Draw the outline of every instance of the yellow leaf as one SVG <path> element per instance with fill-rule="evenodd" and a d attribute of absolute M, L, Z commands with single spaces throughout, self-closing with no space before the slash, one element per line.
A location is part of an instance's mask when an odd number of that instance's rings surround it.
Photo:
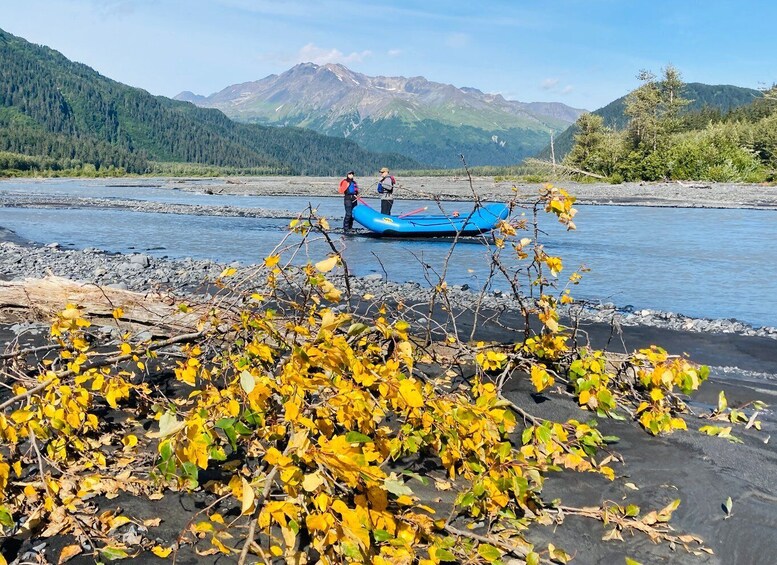
<path fill-rule="evenodd" d="M 400 394 L 404 400 L 410 407 L 417 408 L 423 406 L 424 402 L 416 382 L 410 379 L 406 379 L 401 381 L 399 389 Z"/>
<path fill-rule="evenodd" d="M 660 401 L 664 398 L 664 394 L 662 392 L 659 388 L 653 388 L 650 392 L 650 396 L 652 400 L 656 401 Z"/>
<path fill-rule="evenodd" d="M 63 547 L 59 557 L 58 564 L 62 564 L 69 560 L 78 555 L 83 551 L 80 545 L 74 544 Z M 5 562 L 3 559 L 0 564 L 4 564 Z"/>
<path fill-rule="evenodd" d="M 132 521 L 126 516 L 118 516 L 111 519 L 109 523 L 110 529 L 115 529 Z"/>
<path fill-rule="evenodd" d="M 131 354 L 132 350 L 131 346 L 127 343 L 126 342 L 121 344 L 121 350 L 122 354 L 127 355 Z"/>
<path fill-rule="evenodd" d="M 237 272 L 237 269 L 236 269 L 232 267 L 227 267 L 220 273 L 219 278 L 229 277 L 233 275 Z"/>
<path fill-rule="evenodd" d="M 242 506 L 241 513 L 246 514 L 252 507 L 254 503 L 255 498 L 255 494 L 253 489 L 247 481 L 246 479 L 241 477 L 242 485 L 242 500 L 241 502 Z"/>
<path fill-rule="evenodd" d="M 306 491 L 310 492 L 314 491 L 325 482 L 323 478 L 318 472 L 314 472 L 305 476 L 302 482 L 302 486 Z"/>
<path fill-rule="evenodd" d="M 271 268 L 278 264 L 280 260 L 280 256 L 276 255 L 272 255 L 267 257 L 264 259 L 264 265 L 269 268 Z"/>
<path fill-rule="evenodd" d="M 157 545 L 153 547 L 151 551 L 157 556 L 163 559 L 168 557 L 172 551 L 172 548 L 168 547 L 166 548 Z"/>
<path fill-rule="evenodd" d="M 321 272 L 328 272 L 332 270 L 336 266 L 338 262 L 338 256 L 332 256 L 315 264 L 316 269 Z"/>
<path fill-rule="evenodd" d="M 233 552 L 219 540 L 215 537 L 211 538 L 211 543 L 216 547 L 217 547 L 220 552 L 226 555 L 229 555 Z"/>
<path fill-rule="evenodd" d="M 120 318 L 124 315 L 124 310 L 120 307 L 118 307 L 113 310 L 112 314 L 115 319 L 119 319 Z"/>
<path fill-rule="evenodd" d="M 130 449 L 134 447 L 138 443 L 138 439 L 135 435 L 131 434 L 129 434 L 123 438 L 122 442 L 125 447 L 125 449 Z"/>
<path fill-rule="evenodd" d="M 255 389 L 256 383 L 254 376 L 247 370 L 242 370 L 240 377 L 240 384 L 244 391 L 249 394 Z"/>
<path fill-rule="evenodd" d="M 283 551 L 279 546 L 273 545 L 270 549 L 271 552 L 273 556 L 278 557 L 279 557 L 283 555 Z"/>

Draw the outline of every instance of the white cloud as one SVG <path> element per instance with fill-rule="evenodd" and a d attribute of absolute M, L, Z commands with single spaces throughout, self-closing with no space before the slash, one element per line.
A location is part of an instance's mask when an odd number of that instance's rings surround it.
<path fill-rule="evenodd" d="M 340 63 L 347 64 L 364 62 L 363 61 L 372 55 L 372 51 L 368 50 L 346 54 L 335 48 L 325 48 L 317 46 L 313 43 L 309 43 L 300 49 L 295 58 L 297 62 L 310 62 L 318 64 L 335 63 Z"/>
<path fill-rule="evenodd" d="M 391 49 L 387 51 L 387 55 L 391 57 L 395 57 L 400 55 L 401 53 L 402 55 L 402 50 L 400 49 Z"/>
<path fill-rule="evenodd" d="M 562 91 L 562 94 L 567 94 L 571 93 L 574 89 L 574 87 L 570 85 L 566 85 Z"/>
<path fill-rule="evenodd" d="M 542 81 L 541 86 L 542 90 L 549 90 L 553 89 L 558 85 L 559 81 L 559 79 L 553 78 L 547 78 Z"/>

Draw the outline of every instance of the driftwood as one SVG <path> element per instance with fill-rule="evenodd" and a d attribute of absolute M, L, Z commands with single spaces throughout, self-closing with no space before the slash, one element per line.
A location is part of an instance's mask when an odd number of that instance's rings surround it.
<path fill-rule="evenodd" d="M 606 180 L 605 176 L 578 169 L 570 166 L 532 158 L 533 159 L 527 159 L 523 162 L 528 165 L 539 165 L 575 173 L 599 179 Z"/>
<path fill-rule="evenodd" d="M 56 276 L 48 276 L 41 279 L 27 279 L 20 281 L 0 281 L 0 318 L 31 320 L 49 322 L 69 303 L 75 304 L 83 309 L 93 323 L 106 325 L 115 323 L 113 312 L 118 307 L 124 312 L 118 319 L 126 329 L 138 329 L 149 330 L 155 335 L 169 335 L 197 330 L 198 324 L 207 312 L 208 306 L 195 306 L 187 308 L 185 313 L 179 306 L 181 301 L 171 296 L 157 293 L 142 293 L 100 286 L 90 283 L 77 282 Z"/>

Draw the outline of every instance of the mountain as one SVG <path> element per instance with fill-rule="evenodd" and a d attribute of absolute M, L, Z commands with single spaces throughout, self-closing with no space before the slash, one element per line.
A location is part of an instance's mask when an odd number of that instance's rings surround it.
<path fill-rule="evenodd" d="M 279 75 L 272 75 L 257 81 L 233 85 L 205 98 L 185 91 L 176 97 L 204 107 L 217 108 L 233 119 L 243 122 L 308 128 L 323 134 L 351 139 L 370 151 L 391 151 L 410 156 L 423 163 L 439 167 L 456 167 L 462 165 L 458 154 L 463 154 L 470 165 L 501 165 L 514 164 L 535 153 L 547 143 L 550 133 L 563 131 L 584 111 L 558 103 L 529 103 L 507 100 L 500 95 L 486 94 L 475 88 L 462 88 L 429 81 L 422 77 L 373 77 L 352 71 L 342 65 L 302 63 Z"/>
<path fill-rule="evenodd" d="M 236 123 L 217 110 L 200 108 L 188 103 L 150 94 L 107 78 L 85 65 L 70 61 L 57 51 L 33 44 L 0 29 L 0 152 L 40 158 L 48 169 L 77 169 L 87 164 L 97 169 L 120 169 L 134 173 L 148 172 L 156 162 L 192 163 L 225 168 L 237 172 L 338 175 L 349 169 L 371 173 L 383 166 L 399 169 L 419 167 L 417 161 L 395 154 L 380 155 L 366 151 L 350 140 L 325 136 L 299 128 L 282 128 Z"/>
<path fill-rule="evenodd" d="M 701 83 L 686 83 L 683 93 L 683 97 L 691 101 L 684 109 L 682 113 L 687 114 L 711 109 L 724 114 L 751 103 L 763 95 L 759 90 L 729 85 L 709 85 Z M 605 126 L 617 130 L 624 129 L 628 123 L 628 118 L 625 113 L 625 107 L 626 95 L 596 110 L 592 113 L 602 116 Z M 554 150 L 557 161 L 563 159 L 571 150 L 574 144 L 574 137 L 577 132 L 577 127 L 573 123 L 569 128 L 554 138 Z M 549 159 L 551 154 L 549 144 L 537 156 L 543 159 Z"/>

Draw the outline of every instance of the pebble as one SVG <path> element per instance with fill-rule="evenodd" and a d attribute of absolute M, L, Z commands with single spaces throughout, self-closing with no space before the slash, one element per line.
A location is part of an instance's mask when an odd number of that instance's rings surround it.
<path fill-rule="evenodd" d="M 209 280 L 215 280 L 226 266 L 207 260 L 189 259 L 164 259 L 138 253 L 127 255 L 108 253 L 92 248 L 85 250 L 69 250 L 57 245 L 22 245 L 9 241 L 0 241 L 0 279 L 11 280 L 40 277 L 50 274 L 78 281 L 99 283 L 113 288 L 143 292 L 156 289 L 161 286 L 184 293 L 193 291 Z M 560 307 L 561 315 L 577 316 L 584 321 L 610 323 L 613 319 L 623 326 L 642 325 L 695 332 L 728 333 L 777 339 L 777 328 L 768 327 L 756 328 L 736 320 L 695 319 L 676 313 L 644 309 L 636 310 L 630 304 L 619 309 L 614 303 L 578 302 Z M 373 294 L 382 299 L 410 302 L 427 302 L 433 290 L 415 281 L 403 282 L 385 281 L 381 273 L 373 273 L 364 277 L 351 279 L 353 296 Z M 475 300 L 481 299 L 483 308 L 518 310 L 518 303 L 510 294 L 497 289 L 481 298 L 477 288 L 471 289 L 466 284 L 449 288 L 449 298 L 454 306 L 471 306 Z M 235 262 L 228 265 L 239 269 L 254 270 L 256 265 L 243 265 Z M 331 276 L 332 281 L 338 283 L 338 277 Z"/>

